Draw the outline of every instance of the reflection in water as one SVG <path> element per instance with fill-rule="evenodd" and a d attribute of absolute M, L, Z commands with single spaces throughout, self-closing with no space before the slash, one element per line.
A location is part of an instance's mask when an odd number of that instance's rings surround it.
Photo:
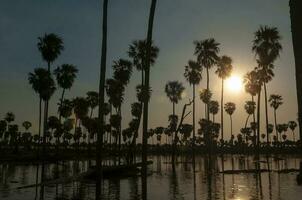
<path fill-rule="evenodd" d="M 148 199 L 169 199 L 174 200 L 181 199 L 190 200 L 194 199 L 223 200 L 275 200 L 284 199 L 299 200 L 302 193 L 302 187 L 297 186 L 295 179 L 296 173 L 277 173 L 278 170 L 295 168 L 302 159 L 300 158 L 287 156 L 285 160 L 279 158 L 268 156 L 267 155 L 260 158 L 261 162 L 255 162 L 254 157 L 246 157 L 235 155 L 223 155 L 219 156 L 205 156 L 179 157 L 173 174 L 172 166 L 170 162 L 166 162 L 169 158 L 162 156 L 155 156 L 151 158 L 154 162 L 149 171 L 154 172 L 148 176 Z M 6 199 L 10 200 L 19 199 L 28 199 L 63 200 L 80 199 L 136 200 L 143 199 L 142 183 L 143 179 L 139 176 L 129 178 L 105 180 L 98 183 L 89 181 L 62 183 L 44 186 L 39 184 L 44 179 L 48 180 L 60 177 L 69 177 L 82 172 L 86 170 L 89 165 L 88 161 L 66 161 L 53 164 L 35 165 L 18 165 L 14 163 L 0 163 L 0 199 Z M 262 169 L 271 169 L 271 172 L 255 173 L 231 174 L 219 173 L 225 170 L 236 170 L 257 169 L 259 166 Z M 33 185 L 22 189 L 16 189 L 17 187 Z M 103 186 L 101 191 L 101 182 Z"/>

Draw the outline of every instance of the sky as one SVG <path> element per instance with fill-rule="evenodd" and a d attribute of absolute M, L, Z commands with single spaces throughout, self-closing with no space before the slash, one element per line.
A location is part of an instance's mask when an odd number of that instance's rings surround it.
<path fill-rule="evenodd" d="M 276 26 L 282 37 L 283 50 L 275 65 L 275 77 L 268 85 L 268 94 L 279 94 L 283 96 L 284 103 L 277 112 L 278 122 L 283 123 L 297 119 L 297 106 L 294 61 L 290 25 L 288 0 L 158 0 L 154 19 L 153 40 L 160 49 L 159 56 L 156 63 L 151 70 L 150 81 L 153 93 L 150 102 L 149 123 L 150 129 L 159 126 L 168 126 L 168 116 L 172 111 L 172 106 L 164 92 L 164 88 L 167 81 L 177 80 L 183 83 L 186 89 L 184 98 L 176 107 L 177 114 L 181 115 L 183 104 L 188 102 L 192 95 L 192 89 L 183 76 L 184 67 L 189 59 L 195 59 L 193 41 L 213 38 L 220 43 L 220 55 L 227 55 L 233 58 L 234 74 L 241 77 L 256 66 L 255 57 L 251 50 L 253 35 L 260 25 Z M 28 73 L 33 71 L 37 67 L 45 67 L 46 63 L 42 60 L 37 48 L 37 38 L 47 33 L 54 33 L 62 37 L 65 49 L 52 66 L 52 70 L 63 63 L 75 64 L 80 71 L 73 87 L 66 94 L 66 98 L 72 98 L 76 96 L 85 96 L 87 91 L 98 90 L 101 41 L 102 0 L 84 0 L 0 0 L 0 119 L 9 111 L 15 112 L 17 124 L 27 120 L 33 122 L 33 132 L 37 131 L 38 111 L 38 97 L 33 91 L 28 83 Z M 108 37 L 107 78 L 112 77 L 111 67 L 114 60 L 121 58 L 127 58 L 127 50 L 132 41 L 146 38 L 150 0 L 110 0 L 108 8 Z M 225 102 L 231 101 L 235 103 L 237 108 L 233 116 L 233 126 L 234 134 L 238 133 L 243 126 L 247 115 L 244 110 L 244 102 L 251 99 L 244 91 L 234 92 L 226 88 L 225 93 Z M 125 102 L 122 107 L 123 119 L 124 129 L 131 119 L 130 104 L 136 101 L 135 86 L 140 83 L 140 73 L 134 70 L 125 94 Z M 210 88 L 214 94 L 212 99 L 220 101 L 221 82 L 217 77 L 214 66 L 210 73 Z M 62 90 L 58 89 L 50 101 L 50 115 L 57 115 L 57 104 Z M 196 119 L 200 119 L 204 114 L 203 103 L 198 99 L 196 107 Z M 229 139 L 230 133 L 229 118 L 225 113 L 225 135 Z M 203 72 L 203 80 L 197 89 L 206 88 L 206 76 Z M 269 107 L 269 121 L 273 124 L 273 110 Z M 185 123 L 191 123 L 192 119 L 190 115 L 186 118 Z M 261 118 L 265 119 L 263 101 L 262 108 Z M 264 131 L 264 119 L 261 127 Z M 215 119 L 219 120 L 219 113 Z"/>

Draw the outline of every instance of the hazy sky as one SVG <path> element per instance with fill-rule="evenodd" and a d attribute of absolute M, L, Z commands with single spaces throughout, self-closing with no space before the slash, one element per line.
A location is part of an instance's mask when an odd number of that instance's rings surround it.
<path fill-rule="evenodd" d="M 181 115 L 182 105 L 188 101 L 192 93 L 192 89 L 186 82 L 183 76 L 184 67 L 189 59 L 195 59 L 193 41 L 213 37 L 220 43 L 221 55 L 227 54 L 234 59 L 234 74 L 242 76 L 248 71 L 252 70 L 255 65 L 255 58 L 251 51 L 253 33 L 262 25 L 276 26 L 279 30 L 282 37 L 283 50 L 280 57 L 276 62 L 275 77 L 268 85 L 268 94 L 277 93 L 284 97 L 285 102 L 278 111 L 278 121 L 283 123 L 297 118 L 297 108 L 293 53 L 290 28 L 288 0 L 158 0 L 155 16 L 153 38 L 160 51 L 156 65 L 151 69 L 151 85 L 153 91 L 150 106 L 150 127 L 161 126 L 166 126 L 168 122 L 168 116 L 172 111 L 172 106 L 169 102 L 164 92 L 164 86 L 168 80 L 178 80 L 183 82 L 186 88 L 186 97 L 177 106 L 177 113 Z M 63 63 L 73 64 L 78 67 L 79 73 L 75 83 L 71 90 L 66 92 L 66 97 L 85 96 L 88 90 L 97 90 L 99 77 L 102 1 L 92 0 L 87 1 L 79 0 L 0 0 L 0 58 L 1 62 L 0 79 L 0 114 L 2 118 L 7 111 L 15 112 L 17 124 L 27 119 L 36 124 L 38 117 L 38 97 L 27 83 L 28 72 L 32 72 L 34 68 L 47 66 L 42 60 L 36 46 L 38 37 L 46 33 L 55 33 L 62 37 L 64 41 L 65 50 L 53 65 L 52 69 Z M 120 58 L 127 58 L 128 45 L 134 40 L 146 37 L 146 32 L 150 0 L 109 0 L 108 13 L 108 48 L 107 77 L 111 77 L 111 65 L 113 60 Z M 225 102 L 232 101 L 238 106 L 234 114 L 234 132 L 236 135 L 244 124 L 246 116 L 243 107 L 245 101 L 251 98 L 243 92 L 235 93 L 226 89 L 225 96 Z M 123 120 L 124 128 L 131 118 L 130 104 L 136 101 L 135 92 L 135 86 L 140 82 L 140 74 L 135 71 L 126 90 L 125 103 L 122 108 L 124 116 Z M 210 88 L 214 93 L 213 99 L 220 100 L 221 82 L 214 73 L 215 68 L 212 68 L 210 78 Z M 52 98 L 50 104 L 50 114 L 56 114 L 56 105 L 62 90 L 58 90 Z M 203 104 L 197 100 L 197 119 L 201 118 L 204 114 Z M 225 133 L 229 138 L 229 118 L 225 113 Z M 198 88 L 205 88 L 206 77 L 204 73 L 202 82 Z M 272 109 L 269 108 L 269 121 L 273 122 Z M 188 117 L 185 122 L 190 122 L 192 117 Z M 264 119 L 264 111 L 261 117 Z"/>

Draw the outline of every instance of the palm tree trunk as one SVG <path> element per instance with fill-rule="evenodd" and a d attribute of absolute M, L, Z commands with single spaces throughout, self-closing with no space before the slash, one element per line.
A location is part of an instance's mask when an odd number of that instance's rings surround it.
<path fill-rule="evenodd" d="M 248 121 L 249 119 L 250 115 L 249 113 L 245 123 L 245 129 L 247 126 Z"/>
<path fill-rule="evenodd" d="M 207 74 L 207 90 L 209 93 L 209 70 L 207 66 L 206 70 Z M 206 117 L 207 120 L 209 120 L 209 102 L 207 102 Z"/>
<path fill-rule="evenodd" d="M 260 140 L 260 106 L 261 88 L 258 94 L 257 107 L 257 147 L 258 153 L 259 155 Z"/>
<path fill-rule="evenodd" d="M 42 99 L 40 96 L 39 103 L 39 130 L 38 134 L 39 136 L 38 144 L 37 155 L 39 158 L 39 154 L 40 142 L 41 132 L 41 128 L 42 114 Z"/>
<path fill-rule="evenodd" d="M 193 151 L 194 153 L 195 141 L 195 136 L 196 132 L 195 127 L 195 84 L 193 84 Z"/>
<path fill-rule="evenodd" d="M 254 134 L 254 139 L 255 137 L 254 141 L 253 139 L 253 144 L 255 147 L 255 140 L 256 139 L 255 136 L 256 138 L 256 130 L 255 129 L 253 130 Z M 255 124 L 256 123 L 255 110 L 253 113 L 253 123 Z M 254 100 L 254 96 L 252 94 L 252 102 L 256 102 Z"/>
<path fill-rule="evenodd" d="M 276 113 L 276 109 L 274 109 L 274 115 L 275 129 L 277 141 L 278 143 L 279 140 L 277 128 L 277 122 Z"/>
<path fill-rule="evenodd" d="M 231 129 L 231 137 L 233 134 L 233 128 L 232 123 L 233 125 L 232 120 L 232 115 L 230 115 Z"/>
<path fill-rule="evenodd" d="M 102 34 L 102 42 L 101 61 L 100 70 L 99 91 L 99 108 L 98 112 L 99 126 L 97 137 L 97 146 L 96 150 L 97 158 L 96 162 L 97 170 L 97 182 L 96 187 L 99 188 L 101 187 L 102 171 L 102 148 L 103 144 L 104 124 L 104 97 L 106 69 L 106 65 L 107 45 L 107 14 L 108 0 L 103 0 L 103 13 Z M 101 199 L 100 190 L 96 190 L 96 199 Z"/>
<path fill-rule="evenodd" d="M 224 104 L 223 106 L 224 101 L 223 103 L 224 99 L 224 79 L 222 79 L 222 83 L 221 94 L 221 105 L 220 110 L 221 108 L 220 112 L 221 116 L 221 137 L 223 143 L 224 141 L 224 131 L 223 116 L 223 108 Z"/>
<path fill-rule="evenodd" d="M 268 103 L 267 96 L 267 90 L 266 83 L 264 83 L 264 87 L 265 101 L 265 109 L 266 123 L 266 132 L 267 144 L 268 146 L 270 141 L 269 140 L 268 123 L 268 114 L 267 101 Z"/>
<path fill-rule="evenodd" d="M 120 122 L 118 133 L 118 165 L 122 164 L 121 163 L 121 136 L 122 132 L 121 134 L 122 126 L 121 128 L 122 124 L 122 119 L 121 110 L 121 106 L 119 106 L 119 110 Z"/>
<path fill-rule="evenodd" d="M 65 93 L 65 89 L 63 87 L 63 89 L 60 101 L 60 106 L 63 106 L 64 96 Z M 61 118 L 62 116 L 60 111 L 59 114 L 59 120 L 61 124 Z"/>
<path fill-rule="evenodd" d="M 174 134 L 173 133 L 172 136 L 172 167 L 174 172 L 175 168 L 175 164 L 174 166 L 175 162 L 175 152 L 176 148 L 175 150 L 176 146 L 176 130 L 174 130 Z M 173 116 L 175 116 L 175 104 L 176 103 L 172 102 L 173 108 Z M 174 135 L 174 139 L 173 140 L 173 135 Z"/>
<path fill-rule="evenodd" d="M 148 104 L 149 100 L 148 98 L 144 98 L 143 111 L 143 129 L 142 150 L 142 169 L 141 167 L 142 173 L 142 199 L 147 199 L 147 153 L 148 125 Z M 145 83 L 143 88 L 146 90 L 149 90 L 150 62 L 151 50 L 152 38 L 153 24 L 155 12 L 156 4 L 157 0 L 152 0 L 150 10 L 148 26 L 147 37 L 147 44 L 145 70 Z"/>
<path fill-rule="evenodd" d="M 302 52 L 301 48 L 302 44 L 302 29 L 301 25 L 302 15 L 301 9 L 302 11 L 302 1 L 300 0 L 290 0 L 290 12 L 291 22 L 292 36 L 294 52 L 295 59 L 296 79 L 297 98 L 298 104 L 298 111 L 299 131 L 300 139 L 302 139 Z"/>

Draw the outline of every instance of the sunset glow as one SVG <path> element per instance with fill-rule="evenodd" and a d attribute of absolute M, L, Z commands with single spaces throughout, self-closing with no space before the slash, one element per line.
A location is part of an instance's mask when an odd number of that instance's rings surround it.
<path fill-rule="evenodd" d="M 243 87 L 243 82 L 241 77 L 237 75 L 232 75 L 230 78 L 226 79 L 226 86 L 228 90 L 232 92 L 236 92 L 236 93 L 241 91 Z"/>

